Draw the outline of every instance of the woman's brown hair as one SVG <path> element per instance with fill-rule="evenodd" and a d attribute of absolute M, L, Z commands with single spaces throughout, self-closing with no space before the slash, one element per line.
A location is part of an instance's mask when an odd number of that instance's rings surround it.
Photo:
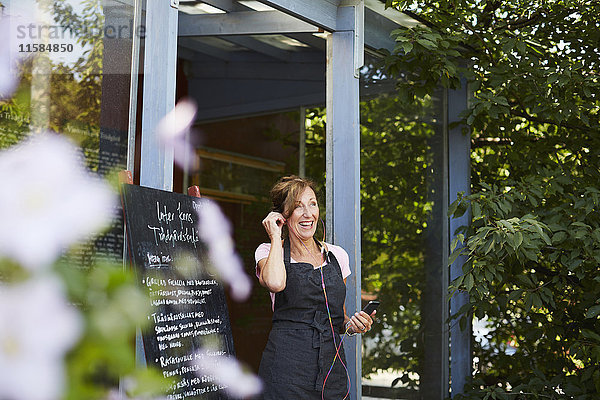
<path fill-rule="evenodd" d="M 285 218 L 289 218 L 289 213 L 293 208 L 297 199 L 308 186 L 317 194 L 316 184 L 312 180 L 294 175 L 283 177 L 273 186 L 270 192 L 270 196 L 272 204 L 272 211 L 281 213 Z M 284 214 L 287 210 L 288 215 Z"/>

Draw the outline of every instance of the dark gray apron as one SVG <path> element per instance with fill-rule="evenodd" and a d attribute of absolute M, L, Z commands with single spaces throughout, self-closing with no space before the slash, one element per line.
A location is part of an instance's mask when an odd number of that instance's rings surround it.
<path fill-rule="evenodd" d="M 308 263 L 290 263 L 290 244 L 288 238 L 284 242 L 284 262 L 287 276 L 285 289 L 275 295 L 273 326 L 260 364 L 259 375 L 263 380 L 265 388 L 263 396 L 264 400 L 309 399 L 320 400 L 324 381 L 334 359 L 335 350 L 322 287 L 320 271 Z M 328 252 L 326 256 L 327 264 L 322 268 L 330 312 L 335 332 L 335 342 L 338 346 L 341 339 L 339 334 L 344 322 L 344 305 L 346 289 L 338 262 L 333 254 Z M 338 357 L 325 384 L 324 399 L 342 400 L 348 391 L 348 377 Z M 340 354 L 344 363 L 346 363 L 342 345 Z"/>

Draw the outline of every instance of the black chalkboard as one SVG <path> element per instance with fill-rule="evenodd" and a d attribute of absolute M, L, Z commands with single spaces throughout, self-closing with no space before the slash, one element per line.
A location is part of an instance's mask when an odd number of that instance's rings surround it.
<path fill-rule="evenodd" d="M 130 255 L 138 273 L 140 283 L 149 289 L 152 310 L 148 317 L 150 324 L 142 333 L 147 363 L 156 365 L 166 377 L 172 378 L 175 382 L 167 394 L 167 399 L 226 399 L 225 388 L 214 381 L 211 375 L 199 372 L 194 362 L 204 358 L 222 355 L 235 355 L 228 311 L 223 287 L 204 267 L 203 257 L 204 251 L 196 226 L 198 215 L 196 210 L 202 207 L 203 199 L 139 186 L 125 184 L 121 187 Z"/>

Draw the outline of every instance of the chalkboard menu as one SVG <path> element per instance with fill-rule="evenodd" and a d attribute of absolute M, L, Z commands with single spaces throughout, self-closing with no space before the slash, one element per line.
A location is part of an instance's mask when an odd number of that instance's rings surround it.
<path fill-rule="evenodd" d="M 152 310 L 148 318 L 150 323 L 142 335 L 147 362 L 158 367 L 164 376 L 175 380 L 167 396 L 168 400 L 187 399 L 226 399 L 225 388 L 214 381 L 211 375 L 203 373 L 202 362 L 211 363 L 207 358 L 234 354 L 230 322 L 223 288 L 204 267 L 203 257 L 204 251 L 196 226 L 198 217 L 197 210 L 202 207 L 203 199 L 165 191 L 125 184 L 122 188 L 122 193 L 130 254 L 139 274 L 140 283 L 148 288 Z"/>

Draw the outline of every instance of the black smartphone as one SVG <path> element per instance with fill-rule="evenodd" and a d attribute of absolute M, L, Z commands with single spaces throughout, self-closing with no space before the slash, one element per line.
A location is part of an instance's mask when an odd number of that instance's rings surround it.
<path fill-rule="evenodd" d="M 380 304 L 380 302 L 378 301 L 370 301 L 365 306 L 362 311 L 363 311 L 369 315 L 370 315 L 377 309 Z"/>

